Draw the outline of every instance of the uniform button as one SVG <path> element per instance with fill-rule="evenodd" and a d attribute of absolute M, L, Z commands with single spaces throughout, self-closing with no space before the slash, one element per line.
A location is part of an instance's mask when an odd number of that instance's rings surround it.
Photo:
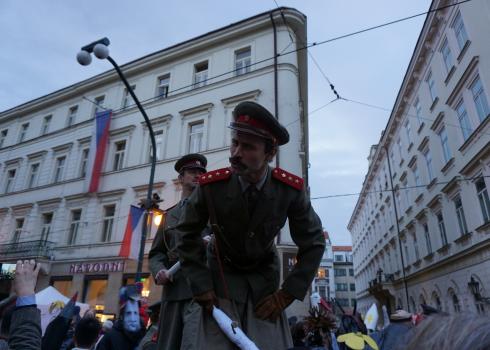
<path fill-rule="evenodd" d="M 256 235 L 255 234 L 254 232 L 250 232 L 249 235 L 250 238 L 252 238 Z"/>

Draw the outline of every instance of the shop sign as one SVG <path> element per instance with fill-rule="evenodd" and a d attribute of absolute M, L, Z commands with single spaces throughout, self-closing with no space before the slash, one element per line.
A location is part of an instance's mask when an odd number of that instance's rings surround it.
<path fill-rule="evenodd" d="M 87 273 L 99 273 L 122 272 L 124 269 L 124 261 L 119 261 L 115 262 L 106 262 L 84 263 L 70 264 L 70 274 Z"/>

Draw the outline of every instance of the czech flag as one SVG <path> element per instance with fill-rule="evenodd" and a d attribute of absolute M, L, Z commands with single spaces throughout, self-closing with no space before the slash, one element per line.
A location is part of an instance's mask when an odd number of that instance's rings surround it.
<path fill-rule="evenodd" d="M 89 164 L 87 168 L 90 172 L 90 178 L 88 188 L 88 192 L 93 193 L 97 192 L 100 180 L 100 176 L 108 142 L 110 123 L 112 114 L 112 110 L 107 110 L 96 113 L 95 119 L 95 136 L 93 134 L 90 149 L 90 155 Z"/>
<path fill-rule="evenodd" d="M 142 230 L 142 226 L 144 223 L 144 217 L 145 209 L 131 205 L 127 223 L 119 255 L 120 257 L 133 259 L 138 260 L 139 251 L 140 247 Z"/>

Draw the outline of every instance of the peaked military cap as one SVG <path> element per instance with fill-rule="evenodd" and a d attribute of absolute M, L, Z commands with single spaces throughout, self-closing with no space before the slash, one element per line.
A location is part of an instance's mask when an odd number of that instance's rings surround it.
<path fill-rule="evenodd" d="M 189 154 L 180 158 L 176 163 L 174 167 L 175 170 L 179 173 L 186 169 L 191 169 L 195 168 L 200 169 L 204 172 L 206 172 L 207 158 L 200 154 Z"/>
<path fill-rule="evenodd" d="M 241 132 L 272 140 L 276 145 L 283 145 L 289 142 L 289 134 L 286 128 L 278 122 L 278 120 L 264 107 L 254 102 L 246 101 L 237 105 L 233 112 L 233 119 L 228 128 Z"/>

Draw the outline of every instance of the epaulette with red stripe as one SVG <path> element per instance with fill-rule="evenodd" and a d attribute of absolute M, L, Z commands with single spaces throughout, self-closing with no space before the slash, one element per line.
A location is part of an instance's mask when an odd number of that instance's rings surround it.
<path fill-rule="evenodd" d="M 298 190 L 302 190 L 303 189 L 304 181 L 303 179 L 280 168 L 275 168 L 272 172 L 272 177 Z"/>
<path fill-rule="evenodd" d="M 228 168 L 224 168 L 216 170 L 215 170 L 208 172 L 204 174 L 199 177 L 199 185 L 203 185 L 220 181 L 229 179 L 231 176 L 231 170 Z"/>

